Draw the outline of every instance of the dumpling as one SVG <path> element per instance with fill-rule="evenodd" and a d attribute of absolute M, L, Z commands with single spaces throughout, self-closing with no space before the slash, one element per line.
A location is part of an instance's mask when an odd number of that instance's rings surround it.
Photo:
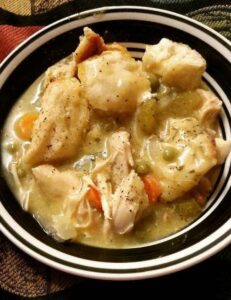
<path fill-rule="evenodd" d="M 71 193 L 76 193 L 81 185 L 81 180 L 77 177 L 73 171 L 67 171 L 61 172 L 56 168 L 51 165 L 41 165 L 37 167 L 31 169 L 34 176 L 36 182 L 41 191 L 45 194 L 47 198 L 53 201 L 62 201 L 68 198 Z"/>
<path fill-rule="evenodd" d="M 77 236 L 76 228 L 86 228 L 92 225 L 93 221 L 93 213 L 89 203 L 86 198 L 86 195 L 89 189 L 90 178 L 86 177 L 81 178 L 72 170 L 60 171 L 51 165 L 42 165 L 32 169 L 36 184 L 41 192 L 48 201 L 58 202 L 60 206 L 60 213 L 52 216 L 52 227 L 57 238 L 63 240 L 71 239 Z"/>
<path fill-rule="evenodd" d="M 166 201 L 172 201 L 181 196 L 198 184 L 203 175 L 205 175 L 211 168 L 217 164 L 217 150 L 214 137 L 202 129 L 201 129 L 199 121 L 194 118 L 187 118 L 183 119 L 170 119 L 165 132 L 161 135 L 160 139 L 156 137 L 153 137 L 148 145 L 148 154 L 152 163 L 153 173 L 160 182 L 162 190 L 162 199 Z M 172 155 L 167 155 L 171 150 Z"/>
<path fill-rule="evenodd" d="M 75 78 L 71 78 L 69 79 L 57 80 L 49 85 L 42 98 L 41 105 L 41 110 L 38 118 L 35 122 L 32 134 L 32 140 L 29 148 L 24 157 L 24 161 L 28 164 L 33 166 L 38 164 L 56 161 L 63 161 L 71 158 L 77 154 L 78 149 L 88 125 L 89 115 L 89 110 L 87 102 L 80 95 L 80 86 L 79 81 Z"/>
<path fill-rule="evenodd" d="M 142 100 L 142 99 L 150 89 L 150 83 L 145 73 L 143 72 L 141 63 L 133 59 L 127 50 L 120 51 L 118 50 L 108 50 L 101 53 L 101 55 L 97 55 L 90 58 L 78 65 L 78 76 L 83 87 L 83 94 L 93 108 L 110 114 L 129 113 L 135 110 L 138 102 Z"/>
<path fill-rule="evenodd" d="M 183 90 L 190 90 L 194 89 L 199 86 L 203 72 L 205 71 L 206 65 L 206 61 L 197 51 L 193 50 L 187 45 L 181 43 L 177 43 L 163 37 L 158 44 L 150 46 L 146 46 L 146 50 L 143 57 L 143 63 L 145 70 L 149 73 L 153 73 L 161 77 L 164 84 L 173 87 L 179 88 Z"/>

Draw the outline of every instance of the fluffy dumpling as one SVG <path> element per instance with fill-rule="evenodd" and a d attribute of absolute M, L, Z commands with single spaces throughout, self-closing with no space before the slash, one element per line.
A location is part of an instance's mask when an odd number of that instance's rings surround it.
<path fill-rule="evenodd" d="M 62 201 L 68 198 L 71 193 L 76 193 L 81 185 L 80 178 L 77 177 L 74 172 L 70 170 L 61 172 L 56 168 L 51 165 L 41 165 L 32 169 L 32 173 L 34 177 L 35 181 L 39 188 L 46 196 L 49 200 L 54 201 Z"/>
<path fill-rule="evenodd" d="M 149 80 L 147 79 L 145 74 L 142 70 L 142 66 L 140 62 L 136 61 L 132 58 L 127 50 L 120 51 L 115 49 L 102 52 L 101 55 L 97 55 L 90 58 L 78 65 L 78 76 L 83 87 L 84 96 L 93 108 L 98 110 L 114 114 L 133 112 L 136 108 L 137 104 L 149 90 L 150 86 Z"/>
<path fill-rule="evenodd" d="M 169 119 L 166 131 L 162 134 L 161 139 L 153 136 L 148 148 L 150 159 L 153 165 L 153 171 L 160 183 L 163 191 L 161 196 L 164 201 L 172 201 L 181 196 L 198 184 L 203 175 L 204 175 L 213 167 L 217 164 L 217 150 L 214 137 L 201 129 L 199 121 L 194 118 L 186 118 L 184 119 Z"/>
<path fill-rule="evenodd" d="M 42 194 L 48 201 L 59 204 L 60 208 L 59 214 L 53 215 L 52 218 L 52 227 L 56 238 L 60 240 L 67 240 L 76 237 L 76 228 L 80 228 L 84 229 L 93 225 L 93 213 L 86 196 L 89 189 L 89 185 L 91 182 L 90 178 L 86 177 L 82 178 L 73 170 L 60 171 L 52 165 L 42 165 L 31 169 L 36 184 Z"/>
<path fill-rule="evenodd" d="M 169 86 L 179 88 L 183 90 L 190 90 L 194 89 L 199 86 L 203 72 L 205 71 L 206 66 L 206 62 L 202 56 L 196 51 L 191 49 L 188 45 L 177 43 L 165 38 L 163 38 L 158 44 L 150 46 L 146 46 L 146 50 L 143 57 L 143 63 L 145 70 L 149 73 L 153 73 L 157 75 L 162 77 L 163 83 Z"/>
<path fill-rule="evenodd" d="M 56 161 L 63 161 L 72 158 L 78 152 L 78 148 L 80 144 L 87 127 L 89 118 L 89 111 L 87 102 L 80 95 L 80 86 L 79 81 L 75 78 L 71 78 L 69 79 L 57 80 L 49 85 L 44 94 L 41 100 L 41 109 L 39 116 L 34 125 L 32 135 L 32 140 L 29 148 L 25 155 L 24 160 L 27 164 L 34 166 L 42 163 L 46 163 Z"/>

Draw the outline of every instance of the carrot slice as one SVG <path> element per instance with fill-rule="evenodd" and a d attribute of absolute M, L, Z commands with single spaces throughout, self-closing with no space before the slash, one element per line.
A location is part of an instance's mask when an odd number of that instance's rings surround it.
<path fill-rule="evenodd" d="M 34 122 L 38 117 L 38 113 L 29 113 L 24 115 L 18 120 L 17 121 L 15 127 L 16 134 L 22 139 L 25 140 L 30 140 L 32 135 L 32 131 Z"/>
<path fill-rule="evenodd" d="M 100 195 L 99 191 L 94 188 L 95 187 L 90 186 L 90 188 L 87 193 L 87 199 L 91 205 L 97 209 L 98 211 L 102 211 L 101 195 Z"/>
<path fill-rule="evenodd" d="M 195 196 L 194 196 L 196 201 L 199 205 L 203 207 L 204 205 L 205 207 L 206 201 L 206 196 L 203 195 L 198 193 L 199 194 L 195 194 Z"/>
<path fill-rule="evenodd" d="M 146 176 L 142 176 L 142 182 L 143 180 L 145 190 L 148 196 L 149 200 L 151 203 L 155 203 L 158 199 L 161 194 L 161 188 L 159 183 L 156 178 L 152 175 L 144 175 Z"/>

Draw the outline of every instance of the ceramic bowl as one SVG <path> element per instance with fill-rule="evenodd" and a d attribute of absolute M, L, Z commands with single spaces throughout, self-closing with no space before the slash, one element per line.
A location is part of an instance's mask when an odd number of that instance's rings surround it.
<path fill-rule="evenodd" d="M 1 129 L 13 104 L 27 87 L 42 73 L 51 65 L 72 52 L 75 48 L 84 26 L 88 26 L 102 35 L 107 42 L 117 41 L 123 43 L 132 53 L 135 58 L 141 57 L 144 50 L 145 44 L 156 44 L 163 36 L 178 42 L 185 43 L 200 52 L 206 60 L 208 66 L 203 78 L 223 102 L 220 124 L 221 130 L 225 139 L 231 139 L 231 87 L 230 42 L 216 32 L 202 24 L 186 17 L 172 12 L 156 9 L 141 7 L 105 7 L 69 16 L 44 28 L 19 45 L 3 62 L 0 67 L 0 117 Z M 231 242 L 231 172 L 230 168 L 231 156 L 229 155 L 220 173 L 214 189 L 209 198 L 208 204 L 199 218 L 185 228 L 174 234 L 149 244 L 134 248 L 120 249 L 109 249 L 92 247 L 81 244 L 74 244 L 58 243 L 45 233 L 31 215 L 23 211 L 16 200 L 3 176 L 0 177 L 0 194 L 1 230 L 14 244 L 36 259 L 54 268 L 77 275 L 100 279 L 131 280 L 160 276 L 186 268 L 203 260 L 214 254 L 226 246 Z"/>

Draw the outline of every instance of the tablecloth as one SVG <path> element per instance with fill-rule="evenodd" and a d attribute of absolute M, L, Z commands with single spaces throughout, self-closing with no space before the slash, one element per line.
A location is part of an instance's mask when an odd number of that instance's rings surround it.
<path fill-rule="evenodd" d="M 181 299 L 189 299 L 193 297 L 211 299 L 231 300 L 231 246 L 226 248 L 220 253 L 202 263 L 187 270 L 166 276 L 137 282 L 133 281 L 127 282 L 109 282 L 86 279 L 69 275 L 52 269 L 36 261 L 18 249 L 0 233 L 0 286 L 2 299 L 19 299 L 15 295 L 26 297 L 38 297 L 35 299 L 72 299 L 84 292 L 86 296 L 91 295 L 91 291 L 104 291 L 108 288 L 116 294 L 125 289 L 131 294 L 138 292 L 153 292 L 153 297 L 164 298 L 169 297 Z M 181 13 L 202 22 L 216 30 L 229 39 L 231 39 L 231 0 L 225 0 L 142 0 L 120 0 L 114 1 L 102 0 L 0 0 L 0 62 L 17 45 L 27 37 L 49 23 L 65 16 L 88 9 L 110 5 L 140 5 L 166 9 Z M 189 291 L 186 295 L 184 291 Z"/>

